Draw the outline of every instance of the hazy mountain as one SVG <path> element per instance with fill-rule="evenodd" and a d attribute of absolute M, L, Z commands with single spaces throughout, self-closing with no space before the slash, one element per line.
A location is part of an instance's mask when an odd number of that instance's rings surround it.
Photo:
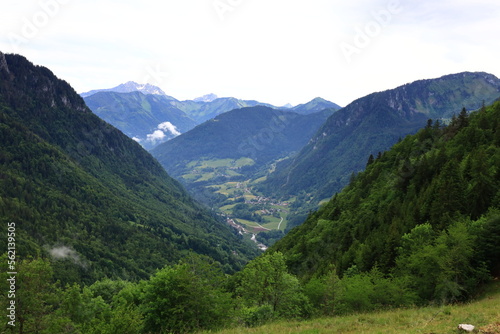
<path fill-rule="evenodd" d="M 227 270 L 239 268 L 252 253 L 235 235 L 229 227 L 213 218 L 211 214 L 191 199 L 178 182 L 169 177 L 157 161 L 138 144 L 91 112 L 82 99 L 66 82 L 58 79 L 46 68 L 34 65 L 19 55 L 4 55 L 0 53 L 0 217 L 2 221 L 16 223 L 16 255 L 19 259 L 39 255 L 53 258 L 56 276 L 64 281 L 91 280 L 101 277 L 145 278 L 155 270 L 169 263 L 175 263 L 190 250 L 210 256 L 224 264 Z M 6 250 L 6 237 L 0 243 Z"/>
<path fill-rule="evenodd" d="M 253 100 L 243 100 L 232 97 L 225 97 L 223 98 L 207 99 L 207 101 L 194 100 L 180 101 L 172 102 L 172 105 L 179 109 L 184 111 L 190 117 L 200 124 L 217 116 L 231 110 L 247 107 L 259 106 L 265 106 L 276 109 L 277 108 L 269 104 Z"/>
<path fill-rule="evenodd" d="M 442 77 L 437 79 L 422 80 L 393 89 L 368 95 L 353 102 L 344 108 L 334 113 L 317 132 L 296 157 L 280 164 L 268 180 L 267 185 L 268 192 L 292 195 L 304 190 L 314 196 L 316 203 L 323 198 L 328 198 L 340 190 L 347 184 L 352 173 L 363 170 L 370 154 L 374 155 L 387 149 L 401 138 L 416 131 L 424 126 L 429 118 L 436 119 L 448 119 L 461 111 L 462 107 L 472 110 L 480 108 L 483 102 L 490 103 L 500 96 L 500 80 L 491 74 L 466 72 Z"/>
<path fill-rule="evenodd" d="M 218 98 L 218 96 L 212 93 L 199 97 L 194 99 L 193 101 L 198 102 L 211 102 Z"/>
<path fill-rule="evenodd" d="M 319 97 L 318 97 L 305 104 L 300 104 L 294 107 L 290 108 L 290 110 L 301 114 L 309 114 L 321 111 L 325 109 L 332 109 L 336 111 L 337 110 L 341 109 L 341 107 L 334 103 Z"/>
<path fill-rule="evenodd" d="M 227 158 L 238 159 L 243 157 L 250 158 L 260 165 L 289 154 L 301 148 L 316 131 L 331 113 L 327 111 L 310 115 L 301 115 L 291 112 L 278 110 L 262 106 L 257 106 L 233 110 L 222 114 L 169 141 L 162 144 L 153 149 L 152 153 L 168 171 L 177 176 L 181 174 L 190 162 L 205 159 L 223 159 Z"/>
<path fill-rule="evenodd" d="M 130 81 L 123 84 L 121 84 L 113 88 L 92 90 L 88 92 L 81 93 L 80 95 L 83 97 L 87 97 L 99 92 L 112 92 L 121 93 L 140 92 L 144 94 L 159 95 L 163 96 L 171 100 L 175 100 L 174 98 L 167 95 L 158 87 L 148 83 L 144 84 L 140 84 Z"/>
<path fill-rule="evenodd" d="M 154 95 L 150 94 L 146 95 L 138 91 L 127 93 L 107 92 L 99 92 L 84 98 L 85 102 L 92 111 L 101 118 L 119 129 L 131 138 L 137 141 L 146 149 L 151 149 L 157 145 L 193 128 L 198 124 L 183 112 L 171 104 L 172 100 L 164 95 Z"/>
<path fill-rule="evenodd" d="M 280 109 L 269 104 L 253 100 L 243 100 L 231 97 L 218 98 L 216 94 L 209 94 L 190 100 L 180 101 L 166 94 L 158 87 L 148 84 L 143 85 L 130 81 L 114 88 L 108 89 L 94 90 L 81 94 L 90 109 L 100 117 L 122 131 L 131 138 L 135 139 L 145 148 L 150 150 L 159 144 L 191 129 L 195 126 L 231 110 L 261 105 L 276 109 Z M 329 108 L 338 109 L 338 105 L 320 98 L 317 98 L 307 103 L 291 109 L 302 114 L 309 114 Z"/>

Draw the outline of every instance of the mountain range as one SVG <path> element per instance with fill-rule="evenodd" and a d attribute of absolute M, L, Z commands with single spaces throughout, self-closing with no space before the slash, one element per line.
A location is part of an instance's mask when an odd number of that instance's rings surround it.
<path fill-rule="evenodd" d="M 132 279 L 146 278 L 156 269 L 177 261 L 191 251 L 210 256 L 224 265 L 227 271 L 238 270 L 257 251 L 241 240 L 232 229 L 192 199 L 180 184 L 169 176 L 155 159 L 137 143 L 95 115 L 85 104 L 83 100 L 66 82 L 59 79 L 47 68 L 35 66 L 22 56 L 0 53 L 0 216 L 2 221 L 16 223 L 16 253 L 17 257 L 41 256 L 52 259 L 57 276 L 62 282 L 89 281 L 104 277 L 118 277 Z M 5 238 L 0 241 L 3 249 L 7 249 Z"/>
<path fill-rule="evenodd" d="M 338 105 L 320 98 L 315 99 L 307 103 L 290 108 L 279 107 L 253 100 L 243 100 L 231 97 L 220 98 L 213 94 L 208 94 L 193 100 L 180 101 L 166 94 L 158 87 L 148 84 L 139 84 L 131 81 L 114 88 L 95 90 L 81 94 L 89 108 L 101 118 L 119 129 L 149 150 L 181 133 L 185 133 L 196 126 L 221 114 L 231 110 L 261 105 L 276 109 L 282 109 L 304 114 L 314 113 L 328 108 L 339 109 Z"/>

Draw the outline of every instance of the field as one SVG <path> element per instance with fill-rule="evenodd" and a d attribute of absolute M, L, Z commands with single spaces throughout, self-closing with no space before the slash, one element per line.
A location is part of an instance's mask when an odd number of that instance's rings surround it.
<path fill-rule="evenodd" d="M 478 300 L 464 304 L 407 309 L 400 309 L 370 313 L 316 319 L 305 321 L 282 321 L 255 328 L 235 328 L 218 332 L 222 334 L 255 334 L 259 333 L 266 334 L 287 334 L 291 333 L 314 334 L 330 333 L 397 334 L 439 334 L 466 333 L 457 330 L 458 324 L 473 324 L 476 328 L 475 333 L 494 334 L 500 334 L 500 281 L 497 280 L 490 288 L 490 292 Z"/>

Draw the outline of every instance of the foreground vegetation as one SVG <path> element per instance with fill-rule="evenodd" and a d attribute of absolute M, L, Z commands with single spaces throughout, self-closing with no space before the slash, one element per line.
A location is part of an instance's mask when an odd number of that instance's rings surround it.
<path fill-rule="evenodd" d="M 409 299 L 398 308 L 383 301 L 396 298 L 401 291 L 395 291 L 389 280 L 374 274 L 367 280 L 358 275 L 341 278 L 332 275 L 328 284 L 301 284 L 295 276 L 287 273 L 282 253 L 273 253 L 255 259 L 242 271 L 232 276 L 224 275 L 219 264 L 207 257 L 193 255 L 176 265 L 163 268 L 148 280 L 138 282 L 104 279 L 87 286 L 63 284 L 53 281 L 53 269 L 48 260 L 22 260 L 17 263 L 17 270 L 15 327 L 5 323 L 0 326 L 1 333 L 76 334 L 134 334 L 191 333 L 206 330 L 210 332 L 235 333 L 454 333 L 458 323 L 468 323 L 485 329 L 483 333 L 500 333 L 500 282 L 496 280 L 486 284 L 471 302 L 446 304 L 435 301 L 430 306 L 419 308 Z M 0 289 L 8 291 L 7 258 L 1 256 Z M 0 298 L 0 307 L 7 310 L 11 301 L 5 293 Z"/>
<path fill-rule="evenodd" d="M 462 323 L 471 324 L 482 333 L 496 334 L 500 333 L 500 283 L 496 281 L 488 286 L 488 292 L 472 302 L 451 305 L 433 306 L 418 308 L 405 308 L 386 311 L 382 310 L 369 313 L 360 313 L 344 316 L 317 318 L 305 321 L 281 321 L 254 328 L 235 328 L 218 332 L 222 334 L 260 334 L 266 334 L 270 333 L 279 334 L 299 333 L 308 334 L 333 333 L 396 334 L 404 333 L 409 334 L 434 333 L 436 334 L 457 333 L 457 325 Z"/>

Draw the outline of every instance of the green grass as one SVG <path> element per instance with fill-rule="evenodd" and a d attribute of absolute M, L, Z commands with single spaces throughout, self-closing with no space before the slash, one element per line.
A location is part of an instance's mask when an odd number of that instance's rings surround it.
<path fill-rule="evenodd" d="M 481 299 L 468 303 L 454 305 L 404 309 L 397 309 L 389 311 L 323 318 L 304 321 L 281 321 L 255 328 L 235 328 L 218 332 L 222 334 L 244 334 L 248 333 L 279 334 L 300 333 L 304 334 L 341 333 L 386 334 L 428 334 L 432 333 L 437 334 L 460 333 L 457 329 L 458 324 L 464 323 L 476 326 L 476 333 L 483 333 L 500 334 L 500 281 L 497 281 L 490 286 L 495 292 L 489 293 Z"/>
<path fill-rule="evenodd" d="M 222 159 L 198 160 L 189 162 L 186 166 L 188 170 L 186 174 L 182 175 L 184 179 L 190 182 L 198 182 L 209 181 L 220 173 L 229 177 L 240 176 L 242 175 L 237 172 L 238 168 L 245 166 L 252 165 L 256 162 L 249 158 L 241 158 L 237 160 L 233 159 Z"/>
<path fill-rule="evenodd" d="M 259 223 L 248 220 L 237 218 L 236 219 L 238 223 L 245 225 L 248 229 L 249 231 L 253 233 L 257 233 L 263 231 L 262 227 L 266 227 L 265 226 L 261 224 L 259 226 Z"/>
<path fill-rule="evenodd" d="M 202 174 L 202 176 L 197 180 L 195 181 L 199 182 L 203 181 L 207 181 L 215 177 L 216 174 L 212 172 L 207 173 Z"/>
<path fill-rule="evenodd" d="M 275 218 L 277 217 L 267 215 L 263 216 L 266 221 L 268 221 L 267 223 L 261 224 L 264 227 L 273 230 L 277 230 L 279 225 L 280 227 L 280 230 L 284 230 L 286 227 L 286 218 L 282 213 L 283 220 L 280 226 L 281 219 L 282 218 Z"/>
<path fill-rule="evenodd" d="M 250 183 L 255 184 L 263 182 L 267 180 L 267 176 L 262 176 L 264 177 L 261 177 L 252 181 L 252 182 Z"/>
<path fill-rule="evenodd" d="M 237 167 L 250 166 L 255 164 L 255 161 L 253 159 L 249 158 L 241 158 L 235 161 L 235 167 Z"/>
<path fill-rule="evenodd" d="M 199 174 L 184 174 L 186 175 L 182 175 L 182 179 L 183 178 L 186 180 L 193 182 L 197 179 L 200 178 L 201 175 Z"/>

